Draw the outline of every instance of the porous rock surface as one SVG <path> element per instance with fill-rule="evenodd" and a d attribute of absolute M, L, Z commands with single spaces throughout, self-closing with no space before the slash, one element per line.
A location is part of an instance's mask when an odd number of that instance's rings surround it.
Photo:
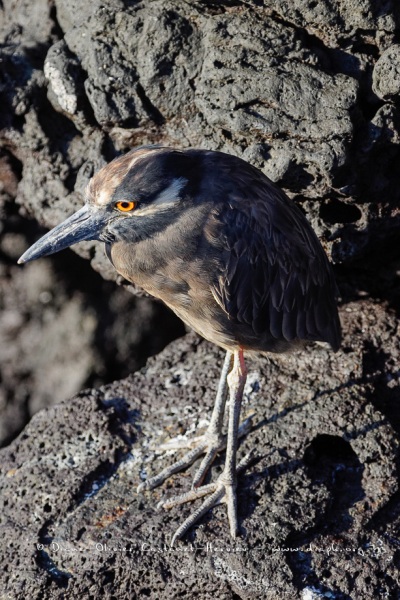
<path fill-rule="evenodd" d="M 395 1 L 331 2 L 224 1 L 220 2 L 159 0 L 129 3 L 117 0 L 105 3 L 97 0 L 85 5 L 75 0 L 56 0 L 53 7 L 40 0 L 29 4 L 6 0 L 3 10 L 2 39 L 2 98 L 5 109 L 1 117 L 3 151 L 17 162 L 21 170 L 16 198 L 25 214 L 34 215 L 43 225 L 52 226 L 81 204 L 84 188 L 92 173 L 120 152 L 142 143 L 212 148 L 236 154 L 252 162 L 278 183 L 302 205 L 321 238 L 330 242 L 336 263 L 363 257 L 372 246 L 385 243 L 399 232 L 399 189 L 396 171 L 399 132 L 396 102 L 398 95 L 398 60 L 397 29 L 400 9 Z M 107 279 L 116 277 L 99 248 L 88 243 L 78 249 Z"/>
<path fill-rule="evenodd" d="M 171 550 L 171 535 L 190 511 L 188 504 L 168 512 L 155 508 L 161 498 L 190 489 L 193 469 L 171 477 L 160 489 L 138 494 L 136 485 L 174 460 L 172 453 L 157 453 L 157 446 L 171 439 L 189 439 L 197 428 L 204 429 L 212 406 L 223 353 L 193 334 L 171 344 L 137 374 L 96 390 L 83 391 L 76 397 L 37 414 L 23 432 L 11 445 L 1 451 L 1 492 L 0 531 L 3 538 L 0 583 L 5 598 L 237 598 L 395 598 L 398 587 L 398 528 L 399 500 L 397 470 L 400 419 L 391 404 L 398 394 L 398 323 L 391 309 L 366 300 L 349 303 L 341 314 L 345 332 L 344 347 L 337 354 L 316 345 L 289 356 L 249 360 L 243 416 L 253 413 L 253 429 L 240 445 L 239 456 L 254 448 L 254 462 L 239 479 L 239 518 L 242 536 L 234 542 L 230 537 L 224 506 L 214 509 Z M 213 480 L 222 471 L 222 457 L 212 469 Z M 363 329 L 364 340 L 356 333 Z"/>
<path fill-rule="evenodd" d="M 37 414 L 18 438 L 1 452 L 2 486 L 1 594 L 6 598 L 179 598 L 398 598 L 400 496 L 398 491 L 399 391 L 398 359 L 400 180 L 399 130 L 400 8 L 396 0 L 283 0 L 157 0 L 151 1 L 3 0 L 0 7 L 0 309 L 0 443 L 10 442 L 34 412 L 101 380 L 110 363 L 115 374 L 143 365 L 145 359 L 183 331 L 172 318 L 145 299 L 136 299 L 89 273 L 89 264 L 107 280 L 118 279 L 99 244 L 85 243 L 75 248 L 88 264 L 67 254 L 21 268 L 14 261 L 42 231 L 26 217 L 34 218 L 43 228 L 53 226 L 82 204 L 84 188 L 94 171 L 132 146 L 148 143 L 217 149 L 244 157 L 278 183 L 304 210 L 334 262 L 342 299 L 341 315 L 346 337 L 338 355 L 316 347 L 300 355 L 251 361 L 244 412 L 254 411 L 254 428 L 239 451 L 256 448 L 255 462 L 241 478 L 239 513 L 243 536 L 233 548 L 222 506 L 206 517 L 174 552 L 167 550 L 171 534 L 190 508 L 158 513 L 154 507 L 163 495 L 190 488 L 190 473 L 172 478 L 160 489 L 138 496 L 134 490 L 141 478 L 173 459 L 156 454 L 153 446 L 169 437 L 193 434 L 196 425 L 203 426 L 214 397 L 222 353 L 193 335 L 175 343 L 126 380 L 86 392 Z"/>

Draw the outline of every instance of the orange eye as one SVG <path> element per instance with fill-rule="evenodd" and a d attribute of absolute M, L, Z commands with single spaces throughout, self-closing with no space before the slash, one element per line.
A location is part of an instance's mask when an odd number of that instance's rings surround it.
<path fill-rule="evenodd" d="M 115 205 L 115 206 L 119 211 L 124 212 L 129 212 L 135 209 L 136 205 L 136 203 L 132 201 L 118 201 Z"/>

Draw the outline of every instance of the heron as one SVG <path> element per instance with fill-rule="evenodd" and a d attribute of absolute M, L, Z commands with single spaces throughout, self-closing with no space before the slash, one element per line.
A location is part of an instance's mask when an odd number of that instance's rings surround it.
<path fill-rule="evenodd" d="M 315 233 L 300 208 L 268 177 L 243 159 L 221 152 L 202 149 L 178 149 L 159 146 L 142 146 L 116 158 L 93 175 L 86 188 L 84 206 L 41 238 L 21 256 L 18 262 L 23 263 L 52 254 L 84 240 L 104 241 L 106 254 L 118 273 L 167 305 L 190 327 L 202 336 L 226 351 L 214 407 L 207 430 L 183 457 L 140 485 L 138 491 L 155 488 L 175 473 L 186 468 L 203 455 L 190 491 L 160 503 L 167 508 L 200 498 L 204 501 L 179 527 L 172 538 L 172 544 L 217 503 L 226 502 L 231 537 L 235 538 L 239 532 L 237 512 L 237 472 L 247 461 L 237 462 L 238 438 L 241 432 L 240 413 L 247 371 L 244 356 L 260 353 L 284 353 L 303 348 L 307 342 L 327 342 L 335 352 L 341 343 L 341 330 L 337 306 L 338 294 L 332 267 Z M 219 451 L 226 448 L 225 467 L 215 482 L 204 485 L 204 479 Z M 227 434 L 224 434 L 225 405 L 228 405 Z"/>

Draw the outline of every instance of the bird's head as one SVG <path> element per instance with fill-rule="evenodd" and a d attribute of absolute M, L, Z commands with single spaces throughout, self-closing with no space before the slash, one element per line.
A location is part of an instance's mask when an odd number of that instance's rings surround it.
<path fill-rule="evenodd" d="M 83 207 L 41 238 L 22 255 L 18 262 L 25 263 L 55 253 L 81 241 L 88 240 L 98 240 L 110 243 L 117 241 L 136 241 L 153 234 L 175 219 L 179 213 L 194 196 L 198 184 L 199 172 L 196 154 L 160 147 L 143 147 L 134 150 L 114 160 L 94 175 L 86 188 L 86 203 Z"/>

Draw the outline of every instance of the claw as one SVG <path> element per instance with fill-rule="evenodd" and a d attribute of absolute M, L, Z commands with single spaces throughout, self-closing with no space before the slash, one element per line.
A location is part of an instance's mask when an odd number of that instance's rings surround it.
<path fill-rule="evenodd" d="M 208 495 L 210 496 L 179 526 L 174 535 L 171 542 L 172 548 L 176 540 L 184 536 L 187 531 L 203 516 L 212 508 L 221 503 L 227 503 L 228 519 L 232 538 L 236 538 L 238 530 L 236 484 L 227 481 L 225 472 L 220 475 L 216 482 L 189 491 L 181 495 L 173 497 L 167 500 L 163 500 L 158 503 L 157 508 L 159 509 L 163 508 L 167 510 L 185 503 L 193 501 Z M 243 473 L 254 457 L 254 451 L 252 450 L 242 458 L 237 468 L 237 474 Z"/>

